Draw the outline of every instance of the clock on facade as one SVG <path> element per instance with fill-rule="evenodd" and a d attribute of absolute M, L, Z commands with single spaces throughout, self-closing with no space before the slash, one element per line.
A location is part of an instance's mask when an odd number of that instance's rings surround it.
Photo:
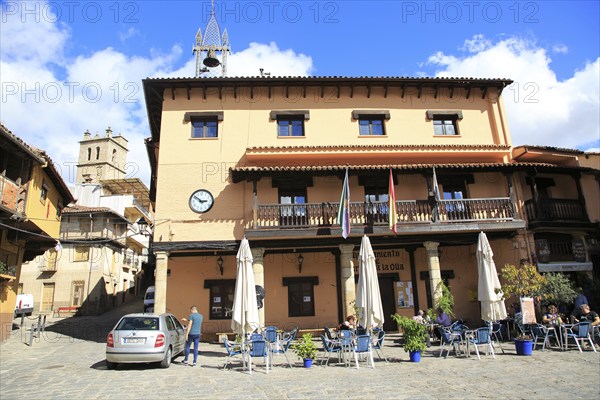
<path fill-rule="evenodd" d="M 197 213 L 202 213 L 206 212 L 210 210 L 214 203 L 214 199 L 212 195 L 209 191 L 202 189 L 194 191 L 190 197 L 189 201 L 189 205 L 192 210 Z"/>

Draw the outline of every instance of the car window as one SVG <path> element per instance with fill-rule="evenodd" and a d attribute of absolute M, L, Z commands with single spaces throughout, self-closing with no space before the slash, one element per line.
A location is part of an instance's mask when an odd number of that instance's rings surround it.
<path fill-rule="evenodd" d="M 150 300 L 155 298 L 155 292 L 147 292 L 145 298 L 146 300 Z"/>
<path fill-rule="evenodd" d="M 181 323 L 180 322 L 175 316 L 171 316 L 174 322 L 177 329 L 184 329 Z"/>
<path fill-rule="evenodd" d="M 171 331 L 175 330 L 175 326 L 173 322 L 171 317 L 170 316 L 166 316 L 165 320 L 166 320 L 167 329 L 170 331 Z"/>
<path fill-rule="evenodd" d="M 114 330 L 148 330 L 155 331 L 159 330 L 159 323 L 158 318 L 154 317 L 124 317 L 118 324 Z"/>

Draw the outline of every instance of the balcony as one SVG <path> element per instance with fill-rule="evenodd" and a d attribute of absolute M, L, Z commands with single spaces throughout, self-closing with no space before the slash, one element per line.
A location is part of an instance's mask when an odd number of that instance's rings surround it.
<path fill-rule="evenodd" d="M 21 213 L 25 210 L 23 208 L 24 202 L 19 200 L 19 195 L 20 189 L 19 185 L 11 180 L 4 176 L 0 175 L 0 205 L 5 208 L 15 213 Z"/>
<path fill-rule="evenodd" d="M 396 201 L 396 205 L 398 226 L 405 225 L 417 226 L 421 225 L 462 223 L 475 222 L 506 222 L 515 220 L 514 210 L 510 198 L 489 198 L 481 199 L 441 200 L 437 204 L 431 203 L 427 200 L 412 200 Z M 250 230 L 314 228 L 335 226 L 340 203 L 327 203 L 283 204 L 260 205 L 255 209 L 253 219 L 248 226 Z M 352 226 L 388 226 L 388 202 L 353 202 L 349 204 L 350 214 L 350 221 Z"/>
<path fill-rule="evenodd" d="M 581 222 L 588 223 L 590 222 L 585 209 L 579 200 L 574 199 L 541 198 L 536 202 L 532 199 L 525 201 L 525 209 L 530 223 L 539 222 Z"/>

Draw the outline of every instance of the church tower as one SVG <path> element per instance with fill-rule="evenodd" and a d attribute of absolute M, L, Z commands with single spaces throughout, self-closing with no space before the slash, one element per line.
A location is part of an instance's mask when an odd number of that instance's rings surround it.
<path fill-rule="evenodd" d="M 104 179 L 121 179 L 125 178 L 125 167 L 128 149 L 127 148 L 127 141 L 122 135 L 112 136 L 112 130 L 108 126 L 103 137 L 97 134 L 93 137 L 87 129 L 80 144 L 76 183 L 98 183 Z"/>

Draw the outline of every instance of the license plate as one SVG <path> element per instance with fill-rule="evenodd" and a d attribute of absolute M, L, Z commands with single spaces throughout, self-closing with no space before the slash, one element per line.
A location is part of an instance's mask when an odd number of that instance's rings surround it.
<path fill-rule="evenodd" d="M 146 340 L 146 338 L 124 338 L 123 340 L 124 344 L 144 344 Z"/>

